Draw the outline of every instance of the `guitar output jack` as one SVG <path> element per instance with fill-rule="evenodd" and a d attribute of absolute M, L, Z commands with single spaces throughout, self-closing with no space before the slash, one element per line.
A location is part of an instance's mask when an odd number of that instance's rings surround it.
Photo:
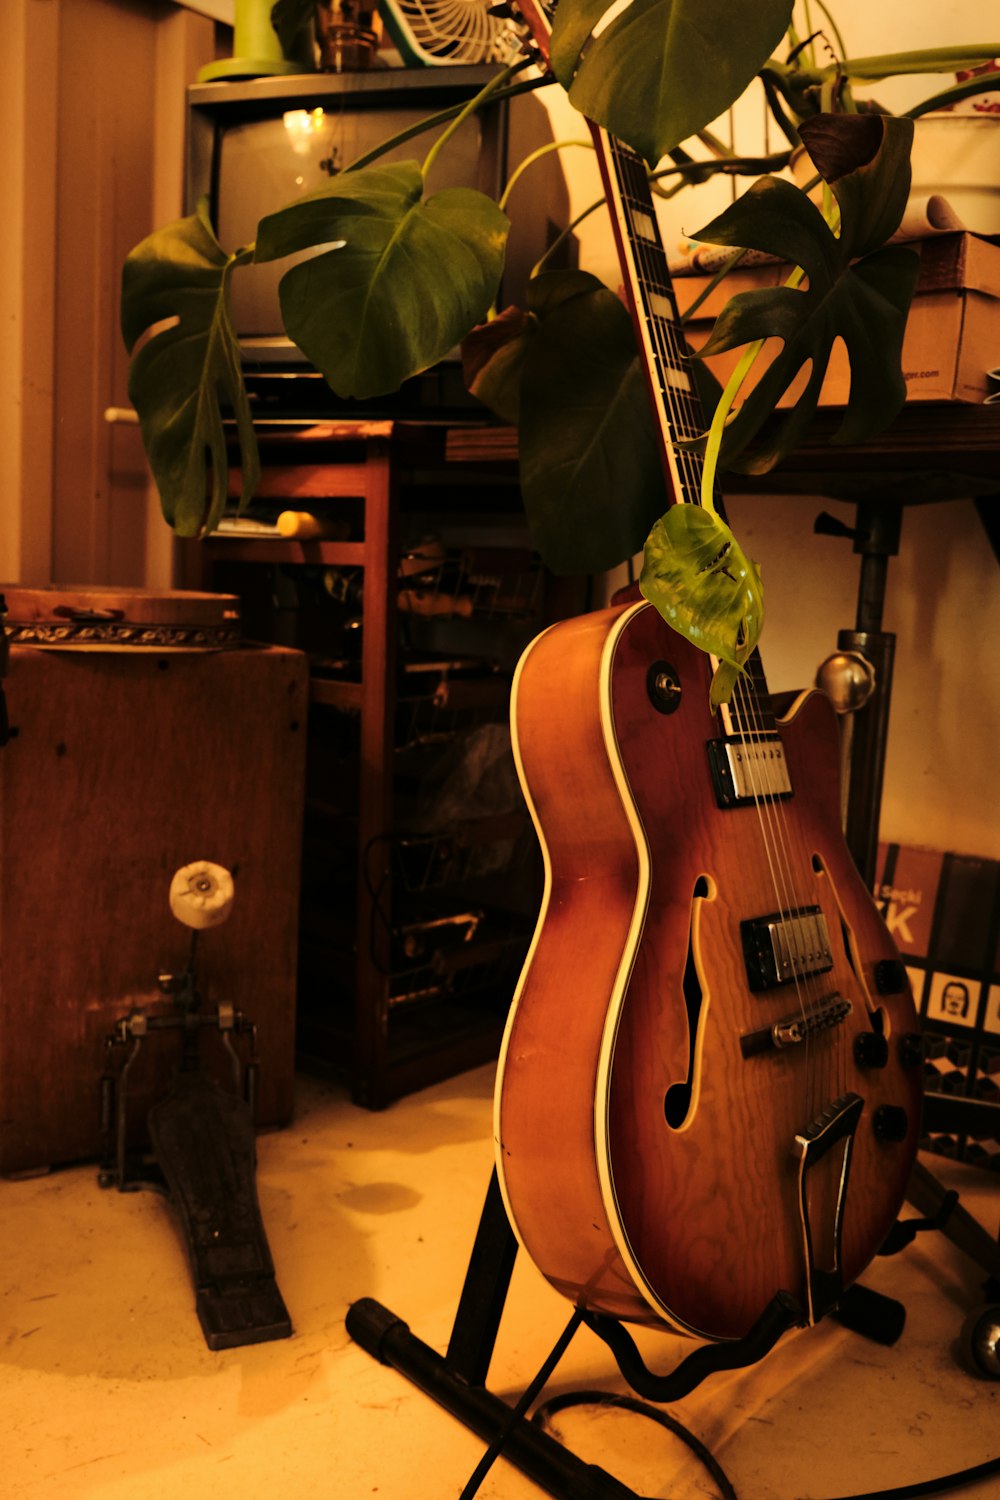
<path fill-rule="evenodd" d="M 647 671 L 646 680 L 647 693 L 654 708 L 660 713 L 671 714 L 679 708 L 682 695 L 682 690 L 679 674 L 671 664 L 663 660 L 659 660 L 652 663 Z"/>

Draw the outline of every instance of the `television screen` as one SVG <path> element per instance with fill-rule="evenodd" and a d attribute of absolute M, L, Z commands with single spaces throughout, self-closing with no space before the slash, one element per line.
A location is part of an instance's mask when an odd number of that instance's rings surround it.
<path fill-rule="evenodd" d="M 426 112 L 418 108 L 397 108 L 375 111 L 316 106 L 311 109 L 291 108 L 272 118 L 244 122 L 222 132 L 218 162 L 216 231 L 223 247 L 230 251 L 255 239 L 258 221 L 271 211 L 320 188 L 347 165 L 388 138 L 423 120 Z M 244 338 L 267 338 L 280 330 L 279 281 L 297 256 L 279 262 L 241 268 L 232 279 L 232 310 L 237 333 Z M 450 186 L 477 184 L 483 127 L 474 118 L 465 124 L 435 161 L 427 185 L 428 194 Z M 423 159 L 439 131 L 424 133 L 396 148 L 382 160 Z"/>
<path fill-rule="evenodd" d="M 437 111 L 470 98 L 497 70 L 490 67 L 383 71 L 365 74 L 311 75 L 193 86 L 189 91 L 188 211 L 207 192 L 219 241 L 228 252 L 254 240 L 259 219 L 322 185 L 368 150 Z M 510 169 L 552 137 L 547 112 L 530 93 L 489 108 L 466 121 L 437 157 L 428 184 L 429 193 L 451 186 L 473 186 L 498 198 Z M 530 169 L 530 190 L 519 194 L 509 244 L 500 304 L 521 300 L 532 267 L 568 222 L 568 196 L 557 152 L 550 152 Z M 281 321 L 278 285 L 292 261 L 240 268 L 231 280 L 234 324 L 246 357 L 256 361 L 294 361 L 298 353 L 286 338 Z M 424 158 L 443 126 L 405 141 L 382 160 Z"/>

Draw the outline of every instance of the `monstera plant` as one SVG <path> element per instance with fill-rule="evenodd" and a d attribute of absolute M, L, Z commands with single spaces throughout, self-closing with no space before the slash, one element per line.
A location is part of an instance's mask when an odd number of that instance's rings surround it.
<path fill-rule="evenodd" d="M 317 191 L 264 218 L 252 246 L 219 246 L 205 208 L 150 235 L 129 255 L 123 273 L 122 327 L 131 358 L 130 388 L 166 519 L 181 536 L 201 536 L 216 526 L 229 485 L 222 411 L 236 419 L 244 502 L 252 495 L 260 468 L 228 305 L 229 284 L 244 265 L 327 247 L 290 267 L 279 287 L 285 329 L 340 397 L 361 399 L 390 392 L 467 338 L 470 389 L 519 429 L 523 497 L 536 544 L 555 572 L 608 569 L 649 544 L 659 561 L 670 550 L 671 607 L 655 599 L 672 623 L 703 645 L 711 616 L 713 648 L 738 669 L 760 629 L 759 580 L 743 558 L 747 588 L 720 595 L 713 565 L 720 534 L 689 536 L 657 524 L 663 505 L 663 480 L 631 322 L 617 295 L 588 273 L 536 270 L 524 309 L 495 309 L 509 224 L 504 206 L 469 188 L 424 194 L 428 167 L 472 111 L 515 90 L 561 85 L 575 107 L 641 153 L 660 192 L 721 172 L 751 174 L 785 165 L 788 151 L 754 162 L 728 155 L 707 127 L 757 79 L 790 146 L 804 143 L 826 188 L 823 210 L 789 182 L 768 174 L 695 237 L 734 249 L 767 251 L 795 268 L 786 286 L 741 294 L 726 307 L 702 355 L 744 346 L 746 350 L 700 444 L 706 452 L 707 490 L 716 464 L 766 471 L 797 441 L 813 413 L 834 340 L 844 340 L 851 363 L 851 395 L 835 442 L 860 442 L 893 419 L 905 397 L 899 354 L 917 267 L 913 253 L 885 243 L 899 224 L 908 191 L 911 122 L 855 102 L 852 84 L 893 74 L 968 69 L 1000 53 L 1000 43 L 850 61 L 823 8 L 823 62 L 816 62 L 817 37 L 795 31 L 790 0 L 635 0 L 607 23 L 613 0 L 559 0 L 552 38 L 551 76 L 520 78 L 528 59 L 502 70 L 483 93 L 452 117 L 424 160 L 380 162 L 372 152 Z M 782 352 L 738 405 L 739 387 L 758 347 L 768 337 L 782 340 Z M 811 367 L 804 395 L 777 429 L 769 420 L 783 392 L 806 363 Z M 985 85 L 980 79 L 928 100 L 926 109 Z M 695 160 L 685 144 L 700 135 L 710 155 Z"/>

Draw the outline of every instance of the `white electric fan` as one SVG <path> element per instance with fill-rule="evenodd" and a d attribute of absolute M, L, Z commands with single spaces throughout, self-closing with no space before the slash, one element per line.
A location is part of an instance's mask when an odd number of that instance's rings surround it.
<path fill-rule="evenodd" d="M 476 64 L 508 61 L 517 49 L 518 40 L 508 20 L 488 14 L 491 0 L 379 0 L 379 7 L 388 30 L 406 66 L 433 65 Z"/>

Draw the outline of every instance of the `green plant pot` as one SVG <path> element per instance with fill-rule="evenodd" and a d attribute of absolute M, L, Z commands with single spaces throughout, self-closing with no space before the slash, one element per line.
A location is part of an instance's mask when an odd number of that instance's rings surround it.
<path fill-rule="evenodd" d="M 262 76 L 289 75 L 315 71 L 314 30 L 312 21 L 297 33 L 291 56 L 285 55 L 270 20 L 273 0 L 235 0 L 234 56 L 207 65 L 198 71 L 197 82 L 205 82 Z"/>

